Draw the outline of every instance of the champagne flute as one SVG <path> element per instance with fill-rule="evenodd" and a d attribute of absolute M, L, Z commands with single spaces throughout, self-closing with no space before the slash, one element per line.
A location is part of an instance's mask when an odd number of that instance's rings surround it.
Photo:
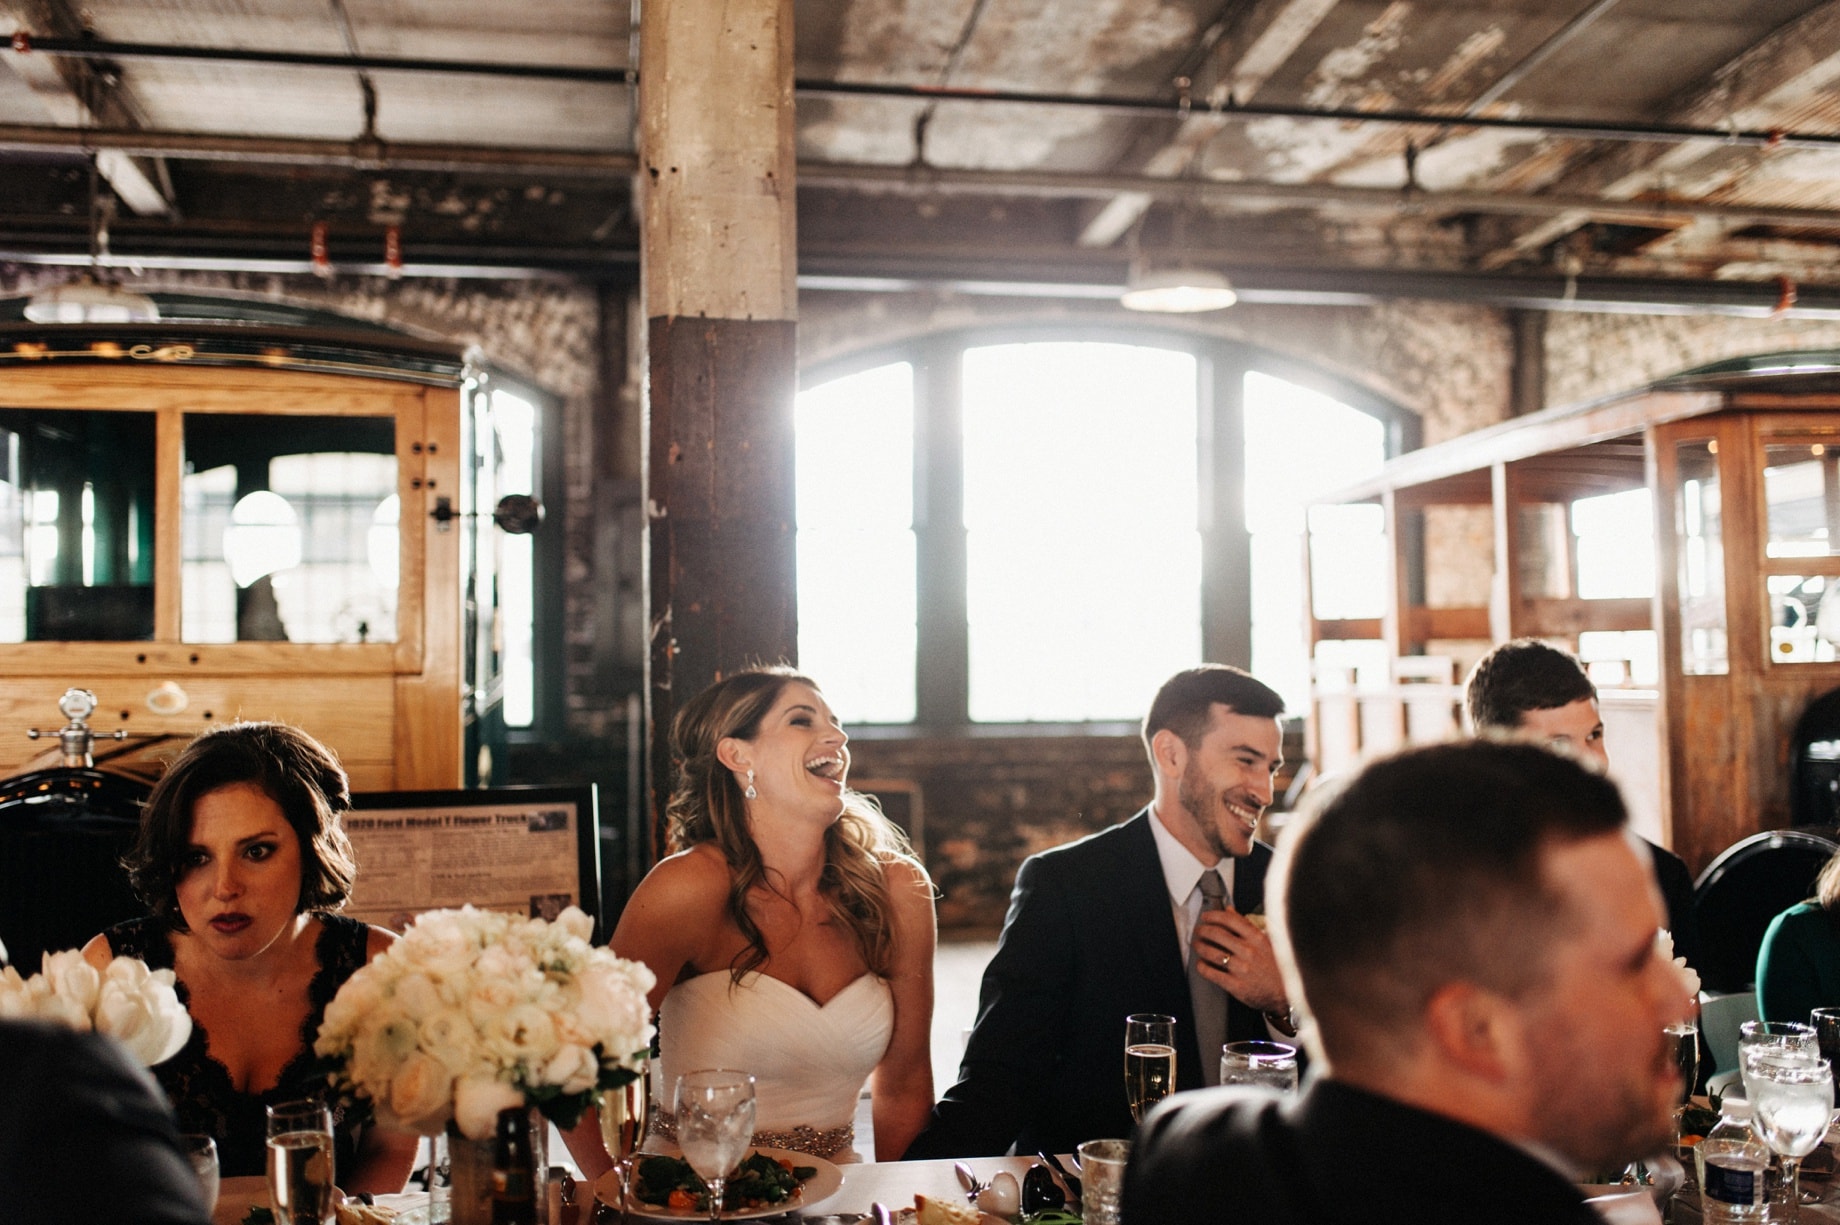
<path fill-rule="evenodd" d="M 728 1176 L 745 1156 L 753 1134 L 756 1116 L 755 1083 L 754 1076 L 734 1070 L 700 1070 L 680 1075 L 675 1094 L 675 1119 L 677 1139 L 684 1158 L 709 1188 L 709 1221 L 719 1221 Z"/>
<path fill-rule="evenodd" d="M 181 1145 L 198 1178 L 207 1211 L 214 1211 L 220 1194 L 220 1167 L 217 1147 L 213 1137 L 207 1134 L 188 1133 L 180 1135 Z"/>
<path fill-rule="evenodd" d="M 1127 1097 L 1134 1122 L 1141 1122 L 1145 1114 L 1172 1091 L 1176 1074 L 1176 1051 L 1174 1045 L 1175 1017 L 1163 1014 L 1132 1014 L 1127 1017 L 1124 1072 Z"/>
<path fill-rule="evenodd" d="M 300 1100 L 267 1107 L 267 1183 L 277 1225 L 331 1225 L 334 1219 L 334 1152 L 330 1112 L 321 1101 Z"/>
<path fill-rule="evenodd" d="M 1835 1100 L 1831 1064 L 1823 1059 L 1766 1051 L 1753 1056 L 1745 1066 L 1744 1077 L 1759 1137 L 1781 1157 L 1789 1223 L 1799 1220 L 1799 1171 L 1801 1159 L 1821 1143 L 1829 1128 Z"/>
<path fill-rule="evenodd" d="M 615 1167 L 620 1193 L 619 1211 L 623 1220 L 627 1215 L 635 1153 L 645 1138 L 648 1120 L 649 1078 L 642 1074 L 622 1085 L 602 1091 L 597 1105 L 602 1142 Z"/>
<path fill-rule="evenodd" d="M 1676 1157 L 1682 1159 L 1686 1169 L 1692 1170 L 1691 1153 L 1681 1147 L 1681 1134 L 1686 1105 L 1692 1096 L 1697 1079 L 1699 1030 L 1696 1022 L 1689 1019 L 1666 1026 L 1665 1032 L 1669 1041 L 1675 1065 L 1682 1077 L 1682 1086 L 1673 1112 Z"/>

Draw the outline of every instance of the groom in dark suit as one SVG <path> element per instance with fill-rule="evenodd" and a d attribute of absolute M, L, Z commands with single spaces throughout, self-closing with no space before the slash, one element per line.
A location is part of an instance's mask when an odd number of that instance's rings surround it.
<path fill-rule="evenodd" d="M 1292 1032 L 1289 1002 L 1266 931 L 1246 916 L 1262 913 L 1269 848 L 1253 838 L 1257 820 L 1272 798 L 1272 779 L 1281 763 L 1281 696 L 1248 674 L 1219 664 L 1179 672 L 1160 689 L 1142 728 L 1154 775 L 1152 804 L 1124 824 L 1027 859 L 1018 874 L 999 947 L 983 978 L 979 1010 L 959 1075 L 906 1155 L 908 1159 L 1067 1151 L 1088 1138 L 1130 1136 L 1133 1125 L 1122 1078 L 1125 1017 L 1133 1013 L 1161 1013 L 1176 1017 L 1176 1086 L 1192 1089 L 1217 1080 L 1221 1042 Z"/>
<path fill-rule="evenodd" d="M 1682 1086 L 1664 1028 L 1690 1014 L 1689 987 L 1656 940 L 1663 910 L 1646 858 L 1624 828 L 1624 807 L 1613 784 L 1541 746 L 1480 741 L 1437 746 L 1377 762 L 1290 825 L 1271 875 L 1273 928 L 1287 979 L 1306 1012 L 1314 1075 L 1296 1096 L 1238 1087 L 1176 1095 L 1148 1117 L 1135 1140 L 1122 1200 L 1122 1219 L 1159 1225 L 1337 1225 L 1396 1220 L 1430 1225 L 1602 1223 L 1573 1184 L 1662 1149 L 1672 1141 L 1672 1107 Z"/>

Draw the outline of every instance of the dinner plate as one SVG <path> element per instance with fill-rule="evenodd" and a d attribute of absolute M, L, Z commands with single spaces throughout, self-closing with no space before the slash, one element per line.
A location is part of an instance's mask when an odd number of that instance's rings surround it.
<path fill-rule="evenodd" d="M 269 1208 L 269 1196 L 265 1176 L 245 1176 L 223 1177 L 220 1182 L 219 1198 L 212 1214 L 213 1225 L 239 1225 L 251 1207 Z"/>
<path fill-rule="evenodd" d="M 762 1146 L 750 1150 L 772 1159 L 789 1161 L 793 1166 L 812 1166 L 818 1172 L 800 1184 L 799 1193 L 786 1203 L 759 1208 L 722 1212 L 720 1219 L 724 1221 L 741 1221 L 781 1215 L 809 1204 L 815 1205 L 832 1196 L 842 1186 L 843 1172 L 838 1166 L 826 1160 L 800 1152 Z M 630 1209 L 633 1215 L 667 1220 L 708 1221 L 708 1213 L 700 1211 L 685 1212 L 639 1202 L 635 1198 Z M 608 1172 L 595 1183 L 595 1196 L 602 1202 L 617 1207 L 619 1185 L 617 1172 Z M 658 1154 L 645 1153 L 641 1158 Z"/>

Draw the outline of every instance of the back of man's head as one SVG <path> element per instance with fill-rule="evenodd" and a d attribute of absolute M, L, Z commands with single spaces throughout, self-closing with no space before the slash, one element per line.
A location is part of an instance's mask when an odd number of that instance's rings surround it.
<path fill-rule="evenodd" d="M 1284 711 L 1284 699 L 1273 689 L 1241 669 L 1223 664 L 1205 664 L 1176 673 L 1161 686 L 1142 724 L 1142 737 L 1148 752 L 1157 732 L 1168 728 L 1192 749 L 1198 744 L 1212 722 L 1212 705 L 1223 704 L 1241 716 L 1277 719 Z"/>
<path fill-rule="evenodd" d="M 1332 1066 L 1351 1070 L 1383 1063 L 1414 1047 L 1430 997 L 1449 982 L 1468 982 L 1516 999 L 1540 984 L 1547 970 L 1542 952 L 1575 921 L 1541 872 L 1547 847 L 1620 831 L 1626 813 L 1614 784 L 1545 748 L 1524 743 L 1470 741 L 1410 751 L 1372 764 L 1293 821 L 1274 871 L 1274 908 L 1292 956 L 1297 981 Z"/>
<path fill-rule="evenodd" d="M 1522 638 L 1501 644 L 1484 655 L 1473 668 L 1466 683 L 1466 705 L 1473 729 L 1479 733 L 1516 730 L 1526 712 L 1564 707 L 1581 700 L 1597 698 L 1597 690 L 1576 655 L 1536 639 Z"/>

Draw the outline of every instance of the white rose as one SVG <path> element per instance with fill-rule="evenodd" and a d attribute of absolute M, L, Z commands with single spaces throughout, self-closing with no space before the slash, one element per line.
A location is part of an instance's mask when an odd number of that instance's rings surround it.
<path fill-rule="evenodd" d="M 447 1009 L 425 1019 L 421 1027 L 420 1046 L 424 1053 L 438 1060 L 455 1076 L 473 1073 L 484 1056 L 475 1028 L 467 1018 L 456 1010 Z"/>
<path fill-rule="evenodd" d="M 348 1044 L 351 1033 L 364 1023 L 365 1019 L 383 1003 L 384 995 L 377 963 L 373 962 L 353 973 L 324 1011 L 320 1033 L 324 1042 L 336 1036 L 342 1036 L 333 1049 Z M 316 1043 L 316 1049 L 322 1054 L 330 1053 Z"/>
<path fill-rule="evenodd" d="M 192 1021 L 171 987 L 150 976 L 112 973 L 116 962 L 103 984 L 95 1012 L 96 1029 L 122 1042 L 141 1065 L 150 1067 L 171 1058 L 186 1044 L 192 1029 Z"/>
<path fill-rule="evenodd" d="M 64 998 L 87 1013 L 94 1008 L 101 985 L 102 977 L 95 967 L 89 964 L 78 950 L 66 950 L 58 953 L 44 953 L 43 958 L 43 976 L 53 993 Z"/>
<path fill-rule="evenodd" d="M 396 982 L 391 994 L 394 1001 L 408 1016 L 418 1021 L 424 1021 L 442 1009 L 442 999 L 432 980 L 420 973 L 409 973 Z"/>
<path fill-rule="evenodd" d="M 563 1045 L 542 1071 L 541 1083 L 559 1087 L 563 1093 L 572 1094 L 584 1092 L 596 1086 L 599 1074 L 599 1062 L 591 1049 L 577 1045 Z"/>
<path fill-rule="evenodd" d="M 456 1125 L 467 1138 L 482 1141 L 495 1136 L 497 1115 L 505 1109 L 525 1106 L 524 1094 L 515 1086 L 501 1080 L 467 1076 L 454 1085 L 454 1116 Z"/>
<path fill-rule="evenodd" d="M 570 905 L 558 916 L 555 925 L 560 927 L 572 937 L 583 942 L 591 941 L 593 933 L 593 920 L 578 907 Z"/>
<path fill-rule="evenodd" d="M 354 1038 L 348 1068 L 352 1080 L 368 1088 L 385 1086 L 396 1074 L 403 1061 L 417 1047 L 418 1027 L 398 1010 L 387 1006 L 378 1012 Z"/>
<path fill-rule="evenodd" d="M 521 1063 L 533 1068 L 547 1064 L 557 1047 L 555 1028 L 548 1014 L 532 1005 L 520 1004 L 490 1021 L 481 1031 L 485 1047 L 507 1064 Z"/>
<path fill-rule="evenodd" d="M 450 1116 L 454 1079 L 443 1063 L 417 1051 L 406 1058 L 390 1083 L 387 1112 L 397 1125 L 424 1135 L 439 1134 Z"/>

